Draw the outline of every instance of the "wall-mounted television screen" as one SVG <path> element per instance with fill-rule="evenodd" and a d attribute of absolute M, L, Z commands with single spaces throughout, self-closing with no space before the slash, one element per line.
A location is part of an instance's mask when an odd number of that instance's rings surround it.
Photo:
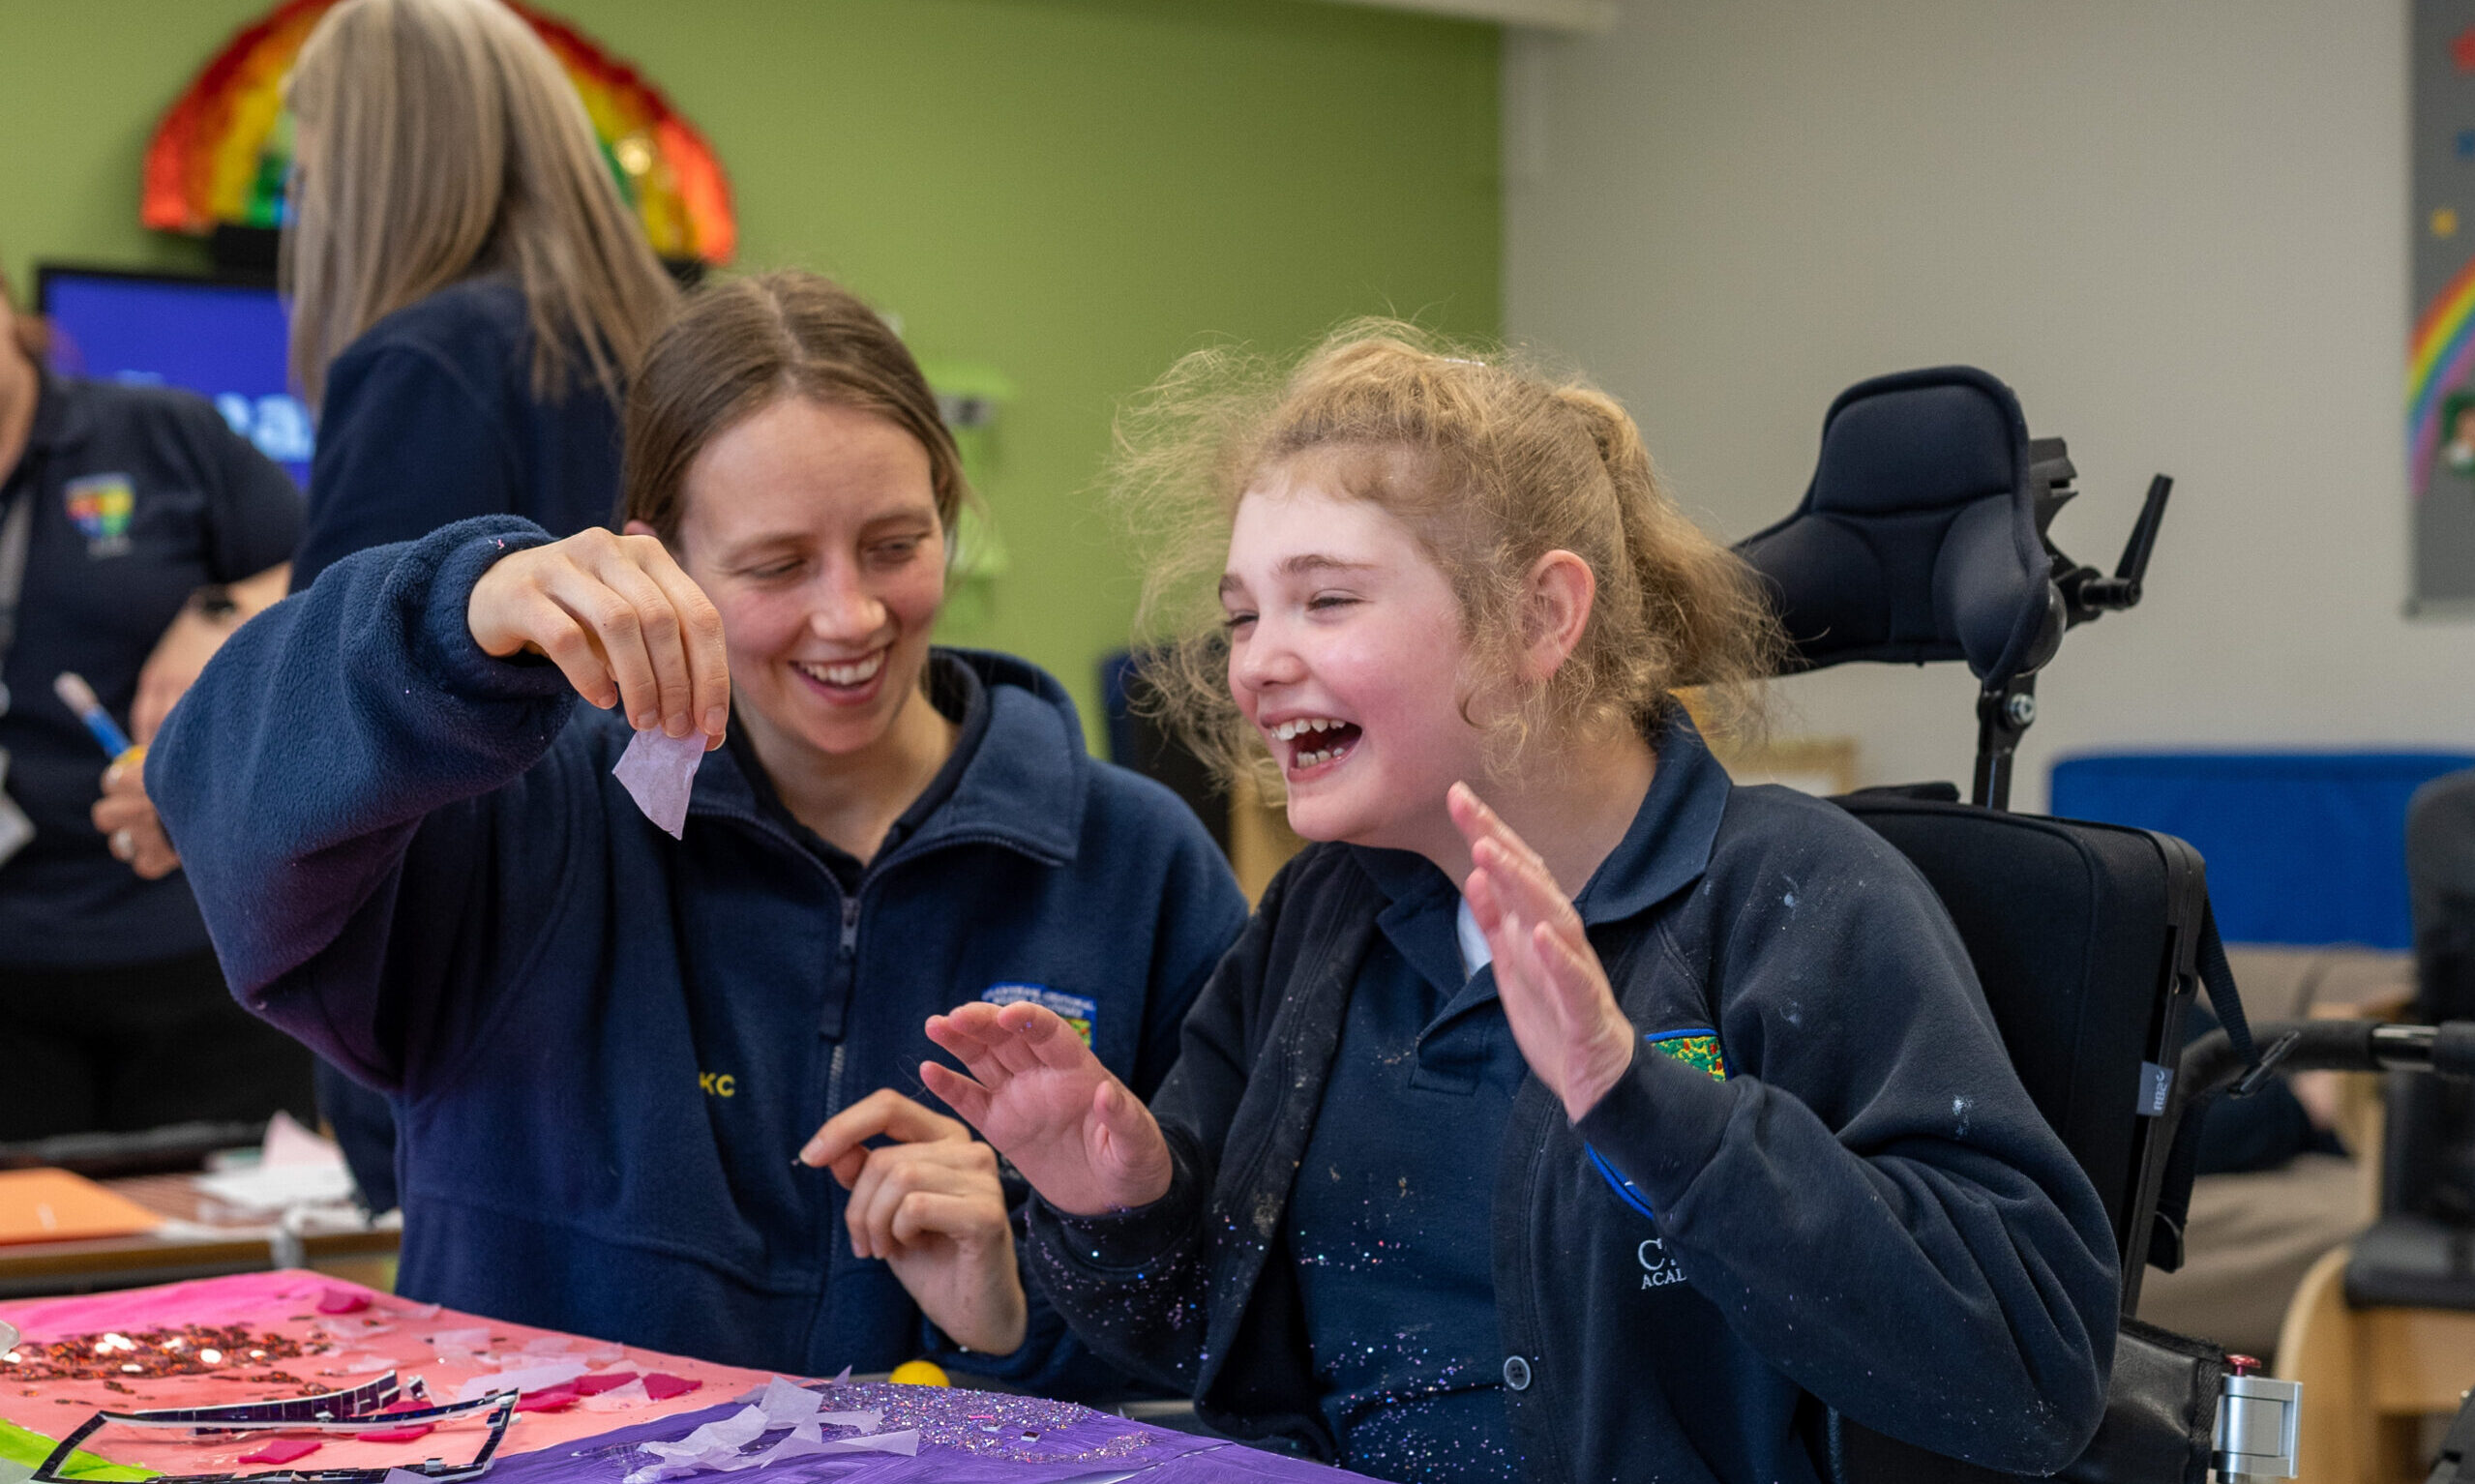
<path fill-rule="evenodd" d="M 274 287 L 260 283 L 57 265 L 37 266 L 37 309 L 52 328 L 50 362 L 56 374 L 184 388 L 209 399 L 231 426 L 306 486 L 313 448 L 313 429 L 308 410 L 286 386 L 286 314 Z"/>

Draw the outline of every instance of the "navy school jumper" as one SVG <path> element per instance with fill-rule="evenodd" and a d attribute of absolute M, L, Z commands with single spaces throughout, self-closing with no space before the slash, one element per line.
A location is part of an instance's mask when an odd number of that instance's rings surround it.
<path fill-rule="evenodd" d="M 1019 660 L 951 651 L 987 688 L 988 729 L 950 794 L 908 840 L 873 863 L 848 901 L 821 861 L 762 814 L 729 747 L 704 756 L 682 843 L 646 821 L 609 771 L 631 736 L 623 720 L 580 706 L 555 668 L 483 655 L 463 616 L 474 581 L 504 551 L 546 541 L 537 526 L 499 516 L 355 554 L 234 635 L 179 706 L 147 759 L 147 785 L 185 861 L 237 996 L 395 1100 L 405 1212 L 402 1291 L 495 1317 L 788 1373 L 884 1370 L 938 1341 L 882 1261 L 853 1259 L 831 1174 L 792 1166 L 793 1151 L 834 1111 L 881 1086 L 917 1093 L 927 1016 L 994 993 L 1087 1006 L 1095 1052 L 1139 1087 L 1158 1085 L 1191 998 L 1242 925 L 1245 906 L 1225 863 L 1191 812 L 1160 787 L 1088 757 L 1072 705 L 1053 679 Z M 1106 1383 L 1033 1291 L 1030 1337 L 1013 1357 L 969 1356 L 971 1368 L 1051 1391 Z"/>
<path fill-rule="evenodd" d="M 2117 1263 L 2101 1200 L 2018 1084 L 1949 916 L 1906 859 L 1839 809 L 1778 787 L 1736 788 L 1681 716 L 1664 727 L 1656 775 L 1620 858 L 1637 863 L 1628 878 L 1592 880 L 1576 900 L 1625 1015 L 1648 1038 L 1629 1070 L 1577 1127 L 1534 1075 L 1523 1078 L 1497 1154 L 1491 1213 L 1473 1227 L 1490 1243 L 1506 1410 L 1533 1480 L 1804 1484 L 1820 1479 L 1825 1405 L 1885 1434 L 1999 1469 L 2046 1473 L 2076 1457 L 2100 1422 L 2117 1313 Z M 1152 1106 L 1175 1155 L 1171 1192 L 1150 1207 L 1086 1221 L 1033 1201 L 1030 1261 L 1054 1303 L 1095 1350 L 1191 1393 L 1212 1425 L 1331 1458 L 1285 1214 L 1382 910 L 1378 851 L 1324 844 L 1290 862 L 1193 1010 L 1178 1061 Z M 1594 1168 L 1594 1150 L 1631 1190 Z"/>

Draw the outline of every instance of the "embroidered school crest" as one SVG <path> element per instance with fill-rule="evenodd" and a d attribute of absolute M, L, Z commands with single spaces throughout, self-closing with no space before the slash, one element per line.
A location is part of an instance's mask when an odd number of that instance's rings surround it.
<path fill-rule="evenodd" d="M 1668 1057 L 1697 1068 L 1717 1080 L 1726 1080 L 1728 1073 L 1715 1032 L 1706 1030 L 1683 1030 L 1644 1037 L 1652 1049 Z"/>
<path fill-rule="evenodd" d="M 1001 1005 L 1027 1001 L 1040 1005 L 1057 1014 L 1072 1027 L 1088 1049 L 1091 1045 L 1093 1021 L 1096 1015 L 1096 1002 L 1090 998 L 1064 994 L 1039 985 L 1025 983 L 1000 983 L 990 987 L 981 997 L 984 1002 Z"/>
<path fill-rule="evenodd" d="M 1657 1033 L 1645 1033 L 1644 1040 L 1655 1053 L 1700 1070 L 1715 1079 L 1724 1081 L 1729 1075 L 1715 1028 L 1692 1028 Z M 1655 1211 L 1644 1192 L 1594 1148 L 1584 1144 L 1588 1160 L 1618 1199 L 1642 1216 L 1655 1219 Z M 1679 1269 L 1673 1277 L 1660 1278 L 1655 1284 L 1646 1276 L 1642 1287 L 1650 1288 L 1683 1280 Z M 1648 1256 L 1641 1259 L 1646 1269 L 1651 1266 Z"/>
<path fill-rule="evenodd" d="M 128 531 L 134 511 L 134 491 L 129 476 L 124 473 L 102 473 L 68 481 L 64 487 L 64 500 L 69 518 L 87 540 L 89 558 L 97 559 L 124 554 L 132 549 Z"/>

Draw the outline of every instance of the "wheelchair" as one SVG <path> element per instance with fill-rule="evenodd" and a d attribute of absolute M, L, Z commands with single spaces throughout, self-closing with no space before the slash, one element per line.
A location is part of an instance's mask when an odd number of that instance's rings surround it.
<path fill-rule="evenodd" d="M 2258 1362 L 2138 1322 L 2143 1271 L 2179 1267 L 2202 1111 L 2213 1096 L 2248 1094 L 2278 1068 L 2393 1069 L 2475 1077 L 2475 1023 L 2423 1025 L 2319 1023 L 2264 1026 L 2256 1049 L 2209 911 L 2204 863 L 2189 844 L 2149 830 L 2016 814 L 2008 809 L 2014 752 L 2037 714 L 2035 682 L 2071 629 L 2137 604 L 2172 485 L 2157 475 L 2113 573 L 2073 562 L 2049 535 L 2076 479 L 2063 439 L 2030 437 L 2015 394 L 1983 371 L 1952 366 L 1878 377 L 1847 390 L 1828 409 L 1814 478 L 1796 511 L 1737 546 L 1766 583 L 1792 646 L 1787 674 L 1851 662 L 1966 663 L 1978 680 L 1978 744 L 1969 803 L 1949 784 L 1862 790 L 1834 800 L 1909 857 L 1941 897 L 1972 960 L 2015 1071 L 2103 1199 L 2122 1264 L 2121 1327 L 2105 1422 L 2087 1454 L 2059 1476 L 2095 1484 L 2293 1476 L 2297 1387 L 2253 1374 Z M 1933 1455 L 1834 1413 L 1828 1417 L 1829 1468 L 1837 1484 L 1968 1484 L 2017 1477 Z M 2185 1048 L 2185 1018 L 2204 986 L 2222 1027 Z"/>

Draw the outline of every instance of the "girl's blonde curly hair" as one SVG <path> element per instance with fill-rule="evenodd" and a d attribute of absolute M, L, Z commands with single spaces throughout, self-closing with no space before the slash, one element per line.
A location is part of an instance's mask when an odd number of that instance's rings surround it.
<path fill-rule="evenodd" d="M 1276 797 L 1277 770 L 1231 697 L 1217 586 L 1238 500 L 1277 473 L 1307 473 L 1325 493 L 1371 501 L 1406 525 L 1461 598 L 1463 716 L 1480 691 L 1512 698 L 1486 710 L 1487 758 L 1500 772 L 1530 765 L 1533 748 L 1628 725 L 1655 735 L 1676 689 L 1698 687 L 1697 714 L 1721 727 L 1759 726 L 1760 688 L 1785 644 L 1753 571 L 1686 518 L 1660 487 L 1634 423 L 1615 401 L 1577 378 L 1555 376 L 1515 353 L 1455 345 L 1403 322 L 1369 318 L 1344 326 L 1290 369 L 1231 347 L 1186 355 L 1118 420 L 1112 489 L 1146 558 L 1147 579 L 1137 620 L 1144 706 L 1169 723 L 1226 783 L 1249 772 Z M 1595 574 L 1597 595 L 1572 655 L 1543 684 L 1519 682 L 1531 573 L 1540 557 L 1559 549 L 1578 554 Z"/>

